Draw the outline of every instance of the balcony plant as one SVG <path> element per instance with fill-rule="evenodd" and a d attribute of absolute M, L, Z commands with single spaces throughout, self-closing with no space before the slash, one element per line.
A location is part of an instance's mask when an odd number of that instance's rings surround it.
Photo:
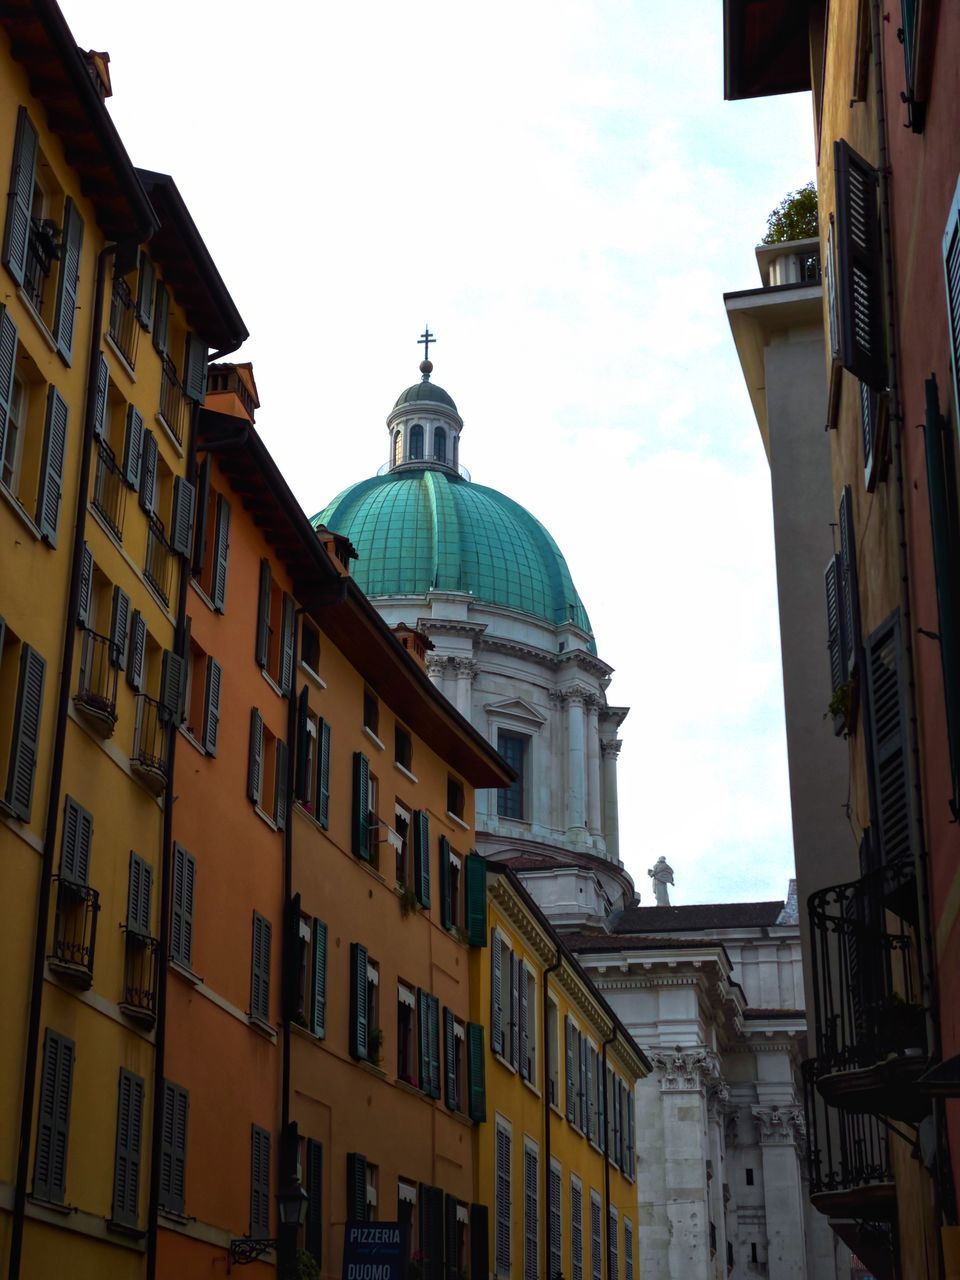
<path fill-rule="evenodd" d="M 373 1065 L 379 1067 L 381 1062 L 383 1041 L 383 1029 L 377 1026 L 368 1029 L 367 1041 L 368 1045 L 367 1059 Z"/>
<path fill-rule="evenodd" d="M 401 914 L 405 917 L 416 911 L 418 903 L 414 889 L 410 885 L 404 884 L 400 890 L 399 897 Z"/>

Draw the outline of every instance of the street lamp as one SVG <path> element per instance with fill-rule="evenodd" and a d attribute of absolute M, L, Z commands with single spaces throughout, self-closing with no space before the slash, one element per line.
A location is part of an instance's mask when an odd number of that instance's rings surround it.
<path fill-rule="evenodd" d="M 280 1255 L 280 1275 L 284 1275 L 287 1262 L 292 1254 L 297 1232 L 307 1219 L 308 1197 L 298 1179 L 292 1178 L 278 1190 L 277 1198 L 280 1224 L 280 1238 L 262 1238 L 244 1237 L 231 1239 L 229 1250 L 231 1260 L 239 1265 L 245 1265 L 257 1260 L 270 1249 L 276 1249 Z"/>

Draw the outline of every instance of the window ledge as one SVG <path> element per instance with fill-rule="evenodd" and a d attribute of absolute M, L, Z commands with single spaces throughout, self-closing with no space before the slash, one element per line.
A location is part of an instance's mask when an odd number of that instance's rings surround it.
<path fill-rule="evenodd" d="M 199 740 L 192 734 L 186 726 L 181 725 L 177 727 L 179 734 L 200 754 L 205 757 L 208 753 Z"/>
<path fill-rule="evenodd" d="M 366 1071 L 381 1079 L 386 1079 L 386 1072 L 380 1067 L 368 1059 L 358 1059 L 356 1064 Z"/>
<path fill-rule="evenodd" d="M 193 986 L 199 986 L 203 984 L 203 978 L 184 965 L 172 957 L 168 959 L 168 965 L 171 970 Z"/>
<path fill-rule="evenodd" d="M 470 829 L 469 825 L 461 818 L 459 816 L 448 810 L 445 816 L 465 831 L 469 831 Z"/>
<path fill-rule="evenodd" d="M 314 811 L 311 803 L 309 807 L 301 800 L 294 798 L 294 808 L 301 816 L 312 824 L 318 830 L 326 834 L 329 826 L 325 826 L 316 815 Z"/>
<path fill-rule="evenodd" d="M 274 818 L 272 817 L 257 804 L 255 804 L 255 813 L 274 831 L 279 831 L 279 829 Z"/>
<path fill-rule="evenodd" d="M 522 1081 L 526 1088 L 532 1092 L 537 1098 L 541 1098 L 543 1093 L 529 1080 L 525 1077 L 521 1076 Z"/>
<path fill-rule="evenodd" d="M 136 378 L 134 368 L 130 364 L 108 331 L 103 335 L 105 342 L 119 363 L 123 371 L 131 382 L 136 383 Z"/>
<path fill-rule="evenodd" d="M 180 1225 L 186 1225 L 195 1220 L 180 1211 L 159 1205 L 158 1210 L 159 1215 L 164 1218 Z"/>
<path fill-rule="evenodd" d="M 426 1101 L 433 1101 L 416 1085 L 412 1084 L 400 1077 L 396 1077 L 394 1081 L 394 1085 L 401 1090 Z"/>
<path fill-rule="evenodd" d="M 50 1200 L 32 1192 L 28 1197 L 29 1202 L 50 1211 L 66 1216 L 71 1214 L 77 1212 L 76 1206 L 60 1202 Z"/>
<path fill-rule="evenodd" d="M 154 413 L 155 420 L 162 428 L 165 436 L 181 458 L 185 455 L 183 447 L 177 440 L 175 435 L 164 417 L 158 410 Z"/>
<path fill-rule="evenodd" d="M 58 348 L 56 342 L 41 315 L 35 308 L 26 291 L 19 284 L 16 289 L 17 296 L 33 319 L 44 341 L 53 353 L 58 353 Z"/>
<path fill-rule="evenodd" d="M 278 1038 L 276 1029 L 257 1015 L 248 1014 L 248 1022 L 251 1028 L 266 1039 L 275 1044 Z"/>
<path fill-rule="evenodd" d="M 0 482 L 0 495 L 36 541 L 43 541 L 39 528 L 12 492 Z"/>
<path fill-rule="evenodd" d="M 385 745 L 377 735 L 367 726 L 363 724 L 362 731 L 367 738 L 374 743 L 378 750 L 382 751 L 385 750 Z"/>
<path fill-rule="evenodd" d="M 515 1075 L 519 1075 L 517 1068 L 513 1066 L 512 1062 L 507 1059 L 498 1052 L 493 1051 L 493 1058 L 497 1061 L 510 1072 Z"/>
<path fill-rule="evenodd" d="M 418 777 L 398 761 L 394 761 L 394 767 L 405 777 L 410 781 L 416 785 L 419 781 Z"/>
<path fill-rule="evenodd" d="M 191 575 L 190 581 L 192 588 L 209 610 L 215 614 L 220 612 L 216 607 L 213 602 L 197 581 L 196 578 Z"/>
<path fill-rule="evenodd" d="M 316 1044 L 322 1043 L 325 1039 L 325 1033 L 319 1033 L 311 1031 L 310 1028 L 297 1021 L 291 1021 L 290 1028 L 292 1032 L 306 1039 L 310 1042 Z"/>
<path fill-rule="evenodd" d="M 311 667 L 305 662 L 301 660 L 300 665 L 301 669 L 312 681 L 316 685 L 321 689 L 327 689 L 326 683 L 320 675 Z"/>
<path fill-rule="evenodd" d="M 260 671 L 262 677 L 270 687 L 278 696 L 282 698 L 286 697 L 282 690 L 267 670 L 261 666 Z"/>
<path fill-rule="evenodd" d="M 111 1218 L 106 1218 L 104 1221 L 107 1229 L 112 1232 L 133 1239 L 142 1239 L 146 1234 L 145 1230 L 130 1224 L 119 1222 Z"/>

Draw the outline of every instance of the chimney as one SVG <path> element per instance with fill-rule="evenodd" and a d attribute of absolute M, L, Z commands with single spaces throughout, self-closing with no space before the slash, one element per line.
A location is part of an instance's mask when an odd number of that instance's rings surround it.
<path fill-rule="evenodd" d="M 432 641 L 423 633 L 410 627 L 406 624 L 400 623 L 392 628 L 394 634 L 405 649 L 423 670 L 426 671 L 426 657 L 428 650 L 433 650 L 435 647 Z"/>
<path fill-rule="evenodd" d="M 251 423 L 255 421 L 255 412 L 260 406 L 251 363 L 240 364 L 222 363 L 209 365 L 205 406 L 216 412 L 245 419 Z"/>
<path fill-rule="evenodd" d="M 109 70 L 110 57 L 108 52 L 86 51 L 79 51 L 86 64 L 89 74 L 102 100 L 112 96 L 112 88 Z"/>
<path fill-rule="evenodd" d="M 323 525 L 317 525 L 316 534 L 328 555 L 340 574 L 345 577 L 350 576 L 349 560 L 359 558 L 357 552 L 348 538 L 334 532 Z"/>

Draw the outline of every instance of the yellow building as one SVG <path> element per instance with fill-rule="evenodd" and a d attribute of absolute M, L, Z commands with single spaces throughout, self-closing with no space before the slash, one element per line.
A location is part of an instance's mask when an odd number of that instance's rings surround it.
<path fill-rule="evenodd" d="M 488 1207 L 487 1254 L 474 1252 L 473 1274 L 553 1280 L 560 1274 L 573 1280 L 634 1280 L 638 1275 L 634 1099 L 635 1083 L 649 1072 L 651 1065 L 509 868 L 480 862 L 487 879 L 487 947 L 471 951 L 471 1017 L 485 1025 L 484 1066 L 484 1120 L 474 1133 L 477 1199 Z"/>

